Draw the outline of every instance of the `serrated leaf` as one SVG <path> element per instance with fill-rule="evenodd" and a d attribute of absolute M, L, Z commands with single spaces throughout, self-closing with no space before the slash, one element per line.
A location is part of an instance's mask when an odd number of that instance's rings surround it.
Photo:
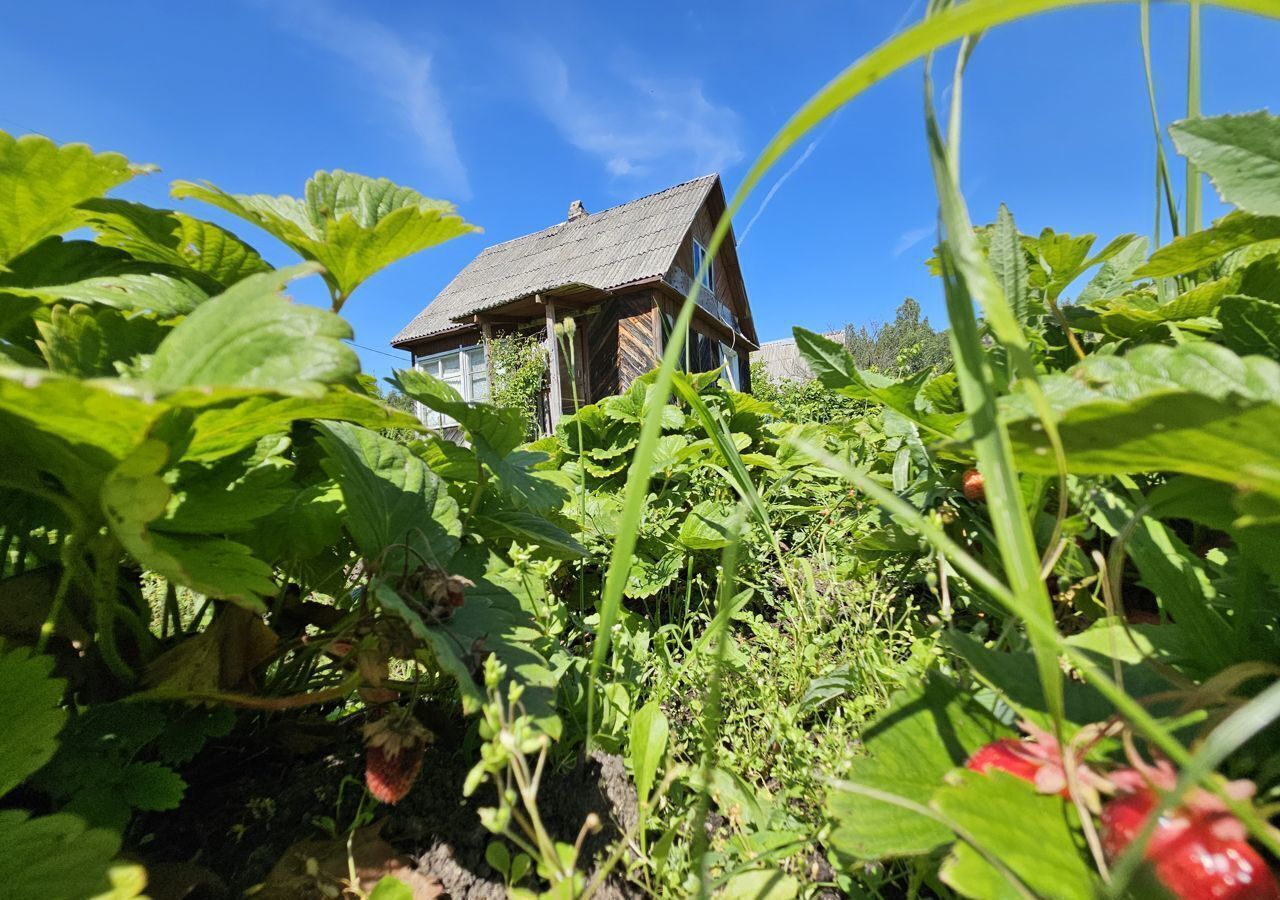
<path fill-rule="evenodd" d="M 1183 330 L 1192 330 L 1198 320 L 1203 320 L 1204 330 L 1209 331 L 1212 324 L 1208 317 L 1212 316 L 1231 287 L 1231 279 L 1221 279 L 1201 284 L 1162 303 L 1148 292 L 1126 294 L 1107 299 L 1100 299 L 1087 306 L 1068 306 L 1062 311 L 1073 327 L 1121 338 L 1153 337 L 1167 332 L 1166 325 L 1176 322 Z"/>
<path fill-rule="evenodd" d="M 163 811 L 177 808 L 180 804 L 186 789 L 186 782 L 173 770 L 157 762 L 135 762 L 127 765 L 121 773 L 121 787 L 123 797 L 132 808 L 147 811 Z"/>
<path fill-rule="evenodd" d="M 1030 313 L 1030 286 L 1026 254 L 1012 215 L 1006 205 L 1002 203 L 999 208 L 997 221 L 990 237 L 988 260 L 1009 304 L 1020 322 L 1027 323 Z"/>
<path fill-rule="evenodd" d="M 95 309 L 78 304 L 72 306 L 57 305 L 48 310 L 48 318 L 34 321 L 40 338 L 36 343 L 51 371 L 83 378 L 107 377 L 119 374 L 118 367 L 126 367 L 151 350 L 163 337 L 166 329 L 149 317 L 127 317 L 113 309 Z"/>
<path fill-rule="evenodd" d="M 681 523 L 678 540 L 686 547 L 693 550 L 711 550 L 726 547 L 736 539 L 733 510 L 726 505 L 710 501 L 701 501 L 695 505 Z"/>
<path fill-rule="evenodd" d="M 506 683 L 514 681 L 524 685 L 523 708 L 549 736 L 558 737 L 561 729 L 554 702 L 557 679 L 536 647 L 542 635 L 520 597 L 531 603 L 527 581 L 492 558 L 485 562 L 464 553 L 454 560 L 454 573 L 471 579 L 474 585 L 464 590 L 463 604 L 446 621 L 428 621 L 415 605 L 408 603 L 392 586 L 379 577 L 371 583 L 372 596 L 384 609 L 404 619 L 414 635 L 430 647 L 436 664 L 457 682 L 466 713 L 476 713 L 486 700 L 477 675 L 491 652 L 509 668 Z"/>
<path fill-rule="evenodd" d="M 87 145 L 75 143 L 59 146 L 44 136 L 31 134 L 16 138 L 0 130 L 0 196 L 6 199 L 0 206 L 0 271 L 12 259 L 44 238 L 71 230 L 82 223 L 75 206 L 83 201 L 100 195 L 146 169 L 132 165 L 119 153 L 94 153 Z"/>
<path fill-rule="evenodd" d="M 485 537 L 501 546 L 512 541 L 525 545 L 541 548 L 555 558 L 566 559 L 586 558 L 587 552 L 575 538 L 563 529 L 539 515 L 519 510 L 493 509 L 475 517 L 471 525 Z"/>
<path fill-rule="evenodd" d="M 639 554 L 635 557 L 630 568 L 624 594 L 629 599 L 642 600 L 653 596 L 674 582 L 681 572 L 686 556 L 679 550 L 673 550 L 653 559 Z"/>
<path fill-rule="evenodd" d="M 1240 275 L 1239 290 L 1240 294 L 1280 304 L 1280 254 L 1274 254 L 1257 260 L 1244 267 Z"/>
<path fill-rule="evenodd" d="M 1059 429 L 1070 470 L 1077 474 L 1133 474 L 1147 472 L 1175 472 L 1246 485 L 1280 496 L 1280 450 L 1272 437 L 1280 431 L 1280 364 L 1261 356 L 1239 357 L 1223 346 L 1203 343 L 1176 346 L 1145 345 L 1123 356 L 1092 356 L 1069 371 L 1041 379 L 1050 404 L 1060 413 Z M 1008 426 L 1023 471 L 1048 475 L 1057 471 L 1042 429 L 1024 400 L 1010 397 L 1005 409 L 1014 419 Z"/>
<path fill-rule="evenodd" d="M 282 506 L 255 522 L 252 532 L 241 535 L 240 539 L 253 548 L 261 558 L 277 560 L 300 560 L 312 558 L 329 548 L 338 546 L 342 540 L 344 503 L 340 488 L 334 482 L 326 480 L 294 492 Z"/>
<path fill-rule="evenodd" d="M 438 477 L 403 445 L 364 428 L 346 423 L 332 422 L 319 425 L 320 441 L 326 452 L 324 467 L 342 490 L 347 512 L 346 528 L 372 571 L 398 572 L 415 569 L 424 563 L 444 569 L 459 547 L 458 505 L 442 487 Z"/>
<path fill-rule="evenodd" d="M 1219 339 L 1230 349 L 1241 355 L 1261 354 L 1274 358 L 1280 358 L 1280 303 L 1272 302 L 1242 295 L 1233 295 L 1223 298 L 1217 315 L 1222 327 Z"/>
<path fill-rule="evenodd" d="M 1087 863 L 1082 839 L 1077 829 L 1071 826 L 1066 802 L 1061 797 L 1038 795 L 1031 784 L 1000 771 L 983 774 L 964 771 L 953 776 L 955 781 L 940 788 L 931 804 L 964 830 L 974 841 L 1014 874 L 1035 896 L 1052 897 L 1056 900 L 1092 900 L 1098 885 L 1092 866 Z M 965 897 L 1021 900 L 1025 895 L 968 843 L 958 841 L 939 872 L 943 880 Z"/>
<path fill-rule="evenodd" d="M 48 762 L 57 750 L 57 737 L 66 722 L 67 714 L 61 705 L 65 686 L 64 681 L 50 677 L 55 663 L 52 657 L 38 655 L 28 648 L 8 648 L 0 641 L 0 731 L 5 737 L 0 743 L 0 798 Z"/>
<path fill-rule="evenodd" d="M 1124 292 L 1134 279 L 1134 274 L 1146 261 L 1148 244 L 1145 237 L 1129 236 L 1123 246 L 1104 262 L 1076 299 L 1076 303 L 1083 304 L 1116 296 Z"/>
<path fill-rule="evenodd" d="M 442 380 L 414 369 L 396 371 L 389 381 L 396 389 L 434 411 L 444 414 L 458 423 L 466 431 L 471 444 L 478 446 L 483 443 L 497 457 L 506 456 L 524 441 L 525 431 L 524 415 L 520 410 L 484 403 L 464 401 L 458 392 Z"/>
<path fill-rule="evenodd" d="M 1169 129 L 1178 151 L 1209 177 L 1225 202 L 1256 215 L 1280 215 L 1280 119 L 1263 111 L 1246 114 L 1191 118 L 1173 123 Z"/>
<path fill-rule="evenodd" d="M 257 520 L 275 511 L 295 497 L 298 492 L 291 483 L 295 466 L 281 456 L 289 447 L 289 440 L 279 435 L 264 437 L 258 444 L 263 452 L 248 451 L 212 464 L 189 463 L 181 465 L 170 475 L 171 501 L 163 517 L 150 524 L 153 530 L 174 534 L 234 534 L 251 530 Z"/>
<path fill-rule="evenodd" d="M 392 262 L 448 240 L 479 229 L 465 222 L 448 202 L 432 200 L 388 181 L 336 170 L 316 173 L 305 185 L 305 200 L 285 196 L 231 195 L 212 185 L 179 181 L 172 184 L 173 197 L 200 199 L 253 223 L 272 234 L 305 258 L 324 265 L 324 277 L 334 293 L 336 307 L 369 277 Z"/>
<path fill-rule="evenodd" d="M 33 818 L 22 810 L 0 810 L 0 884 L 4 885 L 5 896 L 14 900 L 80 900 L 109 889 L 108 873 L 113 858 L 119 850 L 120 840 L 117 834 L 105 829 L 89 829 L 80 817 L 65 813 Z"/>
<path fill-rule="evenodd" d="M 973 751 L 1006 731 L 956 685 L 932 674 L 924 684 L 895 696 L 887 710 L 862 732 L 866 755 L 853 761 L 846 780 L 894 794 L 921 805 L 927 805 L 949 771 L 965 762 Z M 953 839 L 950 830 L 933 819 L 883 801 L 836 788 L 829 795 L 828 810 L 837 823 L 828 843 L 839 854 L 860 859 L 923 854 Z"/>
<path fill-rule="evenodd" d="M 420 427 L 415 418 L 390 408 L 377 399 L 340 387 L 333 387 L 317 398 L 260 396 L 200 412 L 194 421 L 191 441 L 183 456 L 184 461 L 213 461 L 240 450 L 266 435 L 289 430 L 293 422 L 300 420 L 343 421 L 373 429 Z"/>
<path fill-rule="evenodd" d="M 153 208 L 137 203 L 114 199 L 97 199 L 80 204 L 86 222 L 96 231 L 98 244 L 124 250 L 136 259 L 187 269 L 202 275 L 225 288 L 252 274 L 270 271 L 272 267 L 251 247 L 226 229 L 180 212 Z"/>
<path fill-rule="evenodd" d="M 252 607 L 261 607 L 261 598 L 276 592 L 271 566 L 255 557 L 246 545 L 215 537 L 167 535 L 151 531 L 148 525 L 163 515 L 170 501 L 171 493 L 161 474 L 169 465 L 171 448 L 161 440 L 149 439 L 122 461 L 103 482 L 101 493 L 102 510 L 115 536 L 139 563 L 174 582 L 210 596 L 226 599 Z"/>
<path fill-rule="evenodd" d="M 859 370 L 852 356 L 844 346 L 821 335 L 796 326 L 794 333 L 799 350 L 823 385 L 849 397 L 873 401 L 894 410 L 938 436 L 949 437 L 965 418 L 964 414 L 924 413 L 916 407 L 916 400 L 931 375 L 930 370 L 922 370 L 900 380 L 894 380 L 878 373 Z"/>
<path fill-rule="evenodd" d="M 1221 259 L 1229 253 L 1266 242 L 1280 241 L 1280 217 L 1262 217 L 1239 211 L 1235 211 L 1216 221 L 1212 227 L 1176 239 L 1153 253 L 1145 265 L 1134 273 L 1135 277 L 1166 277 L 1195 271 Z"/>
<path fill-rule="evenodd" d="M 65 284 L 42 285 L 30 288 L 7 287 L 5 291 L 16 296 L 33 297 L 48 301 L 64 300 L 73 302 L 97 304 L 131 312 L 148 312 L 165 319 L 187 314 L 196 308 L 209 297 L 201 288 L 190 281 L 159 273 L 126 273 L 116 275 L 100 276 Z"/>
<path fill-rule="evenodd" d="M 163 392 L 188 387 L 227 386 L 270 389 L 281 393 L 317 397 L 324 393 L 325 385 L 347 381 L 359 373 L 359 357 L 341 341 L 351 337 L 350 325 L 332 313 L 286 300 L 278 291 L 290 281 L 315 271 L 314 265 L 303 264 L 285 269 L 250 276 L 203 304 L 175 328 L 157 348 L 145 380 Z"/>

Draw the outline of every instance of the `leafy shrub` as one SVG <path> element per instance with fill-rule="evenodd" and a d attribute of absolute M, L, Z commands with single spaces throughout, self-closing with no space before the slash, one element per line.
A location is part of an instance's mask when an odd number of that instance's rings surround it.
<path fill-rule="evenodd" d="M 497 406 L 518 410 L 527 424 L 526 435 L 530 439 L 538 437 L 542 394 L 548 368 L 548 356 L 544 345 L 537 337 L 517 332 L 492 334 L 486 345 L 490 382 L 490 400 Z"/>
<path fill-rule="evenodd" d="M 943 371 L 949 367 L 951 360 L 951 351 L 947 332 L 933 329 L 917 301 L 907 297 L 898 308 L 893 322 L 846 327 L 843 341 L 859 368 L 895 376 L 909 375 L 922 370 Z"/>

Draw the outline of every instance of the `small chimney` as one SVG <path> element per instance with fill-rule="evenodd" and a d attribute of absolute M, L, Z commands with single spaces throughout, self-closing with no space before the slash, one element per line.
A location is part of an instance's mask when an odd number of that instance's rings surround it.
<path fill-rule="evenodd" d="M 580 200 L 573 200 L 570 205 L 568 210 L 567 221 L 572 222 L 589 215 Z"/>

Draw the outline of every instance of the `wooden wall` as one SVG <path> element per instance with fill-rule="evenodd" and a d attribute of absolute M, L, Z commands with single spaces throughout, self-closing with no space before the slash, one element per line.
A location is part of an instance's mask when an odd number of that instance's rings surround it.
<path fill-rule="evenodd" d="M 651 293 L 645 293 L 620 298 L 615 302 L 618 312 L 618 371 L 621 389 L 625 390 L 634 380 L 657 366 L 660 356 L 658 348 L 660 337 L 655 303 Z"/>
<path fill-rule="evenodd" d="M 635 379 L 656 367 L 660 357 L 657 313 L 651 292 L 645 291 L 622 296 L 606 301 L 591 316 L 579 320 L 584 349 L 589 361 L 586 374 L 589 382 L 589 396 L 592 403 L 625 390 Z"/>
<path fill-rule="evenodd" d="M 694 276 L 692 238 L 696 238 L 705 248 L 709 245 L 716 221 L 705 203 L 696 214 L 690 230 L 690 235 L 685 238 L 677 252 L 671 269 L 665 279 L 680 292 L 687 294 L 692 286 Z M 712 262 L 713 281 L 716 298 L 727 305 L 741 323 L 747 310 L 747 301 L 736 274 L 731 274 L 730 268 L 725 261 L 728 252 L 721 251 Z"/>
<path fill-rule="evenodd" d="M 583 321 L 582 332 L 587 355 L 587 375 L 590 387 L 589 396 L 593 403 L 618 392 L 619 384 L 617 360 L 618 356 L 618 318 L 616 304 L 607 302 Z"/>

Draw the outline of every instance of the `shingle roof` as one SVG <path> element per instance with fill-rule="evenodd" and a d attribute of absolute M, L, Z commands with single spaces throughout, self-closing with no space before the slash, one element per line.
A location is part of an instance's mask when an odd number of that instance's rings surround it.
<path fill-rule="evenodd" d="M 538 293 L 572 285 L 607 290 L 648 278 L 662 276 L 669 270 L 678 248 L 695 215 L 719 177 L 711 174 L 576 220 L 563 222 L 538 232 L 486 248 L 451 281 L 391 342 L 397 345 L 451 329 L 477 313 Z"/>

